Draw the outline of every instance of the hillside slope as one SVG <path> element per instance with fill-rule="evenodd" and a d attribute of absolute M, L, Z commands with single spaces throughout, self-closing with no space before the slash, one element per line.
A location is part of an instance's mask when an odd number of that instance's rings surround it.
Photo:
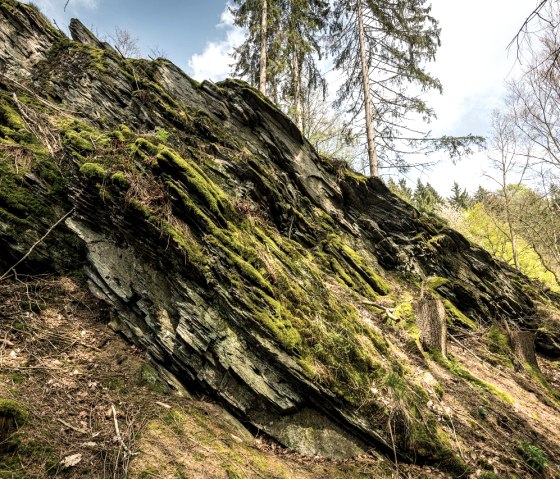
<path fill-rule="evenodd" d="M 558 299 L 436 220 L 425 216 L 390 193 L 380 180 L 361 177 L 334 161 L 319 157 L 291 121 L 268 101 L 241 81 L 198 84 L 169 62 L 123 59 L 74 20 L 70 26 L 73 41 L 51 26 L 35 9 L 12 0 L 1 0 L 0 11 L 0 105 L 0 263 L 3 283 L 13 281 L 14 274 L 78 276 L 107 307 L 111 326 L 148 355 L 169 387 L 210 397 L 243 422 L 252 434 L 263 435 L 301 454 L 342 460 L 374 453 L 385 461 L 432 466 L 455 476 L 557 474 L 560 457 L 558 379 L 560 332 Z M 415 305 L 420 297 L 441 301 L 448 321 L 448 355 L 423 349 Z M 511 348 L 508 338 L 534 332 L 540 369 Z M 15 385 L 5 395 L 26 401 Z M 131 464 L 147 460 L 133 455 Z"/>

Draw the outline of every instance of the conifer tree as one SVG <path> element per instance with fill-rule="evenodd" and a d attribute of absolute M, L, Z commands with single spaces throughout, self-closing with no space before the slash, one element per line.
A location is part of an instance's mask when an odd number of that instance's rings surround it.
<path fill-rule="evenodd" d="M 409 203 L 413 203 L 413 196 L 414 192 L 407 184 L 406 180 L 404 178 L 400 178 L 398 182 L 399 183 L 395 182 L 393 178 L 389 178 L 387 182 L 387 186 L 391 191 L 393 193 L 402 199 Z"/>
<path fill-rule="evenodd" d="M 281 99 L 301 131 L 305 130 L 305 115 L 310 113 L 306 104 L 316 90 L 326 91 L 326 84 L 315 62 L 322 57 L 321 40 L 329 18 L 329 0 L 235 0 L 237 6 L 232 9 L 236 25 L 246 28 L 247 35 L 242 45 L 236 49 L 234 56 L 236 60 L 234 74 L 248 79 L 249 83 L 258 87 L 263 94 L 267 94 L 278 104 Z"/>
<path fill-rule="evenodd" d="M 427 0 L 396 0 L 388 2 L 378 2 L 374 0 L 341 0 L 336 4 L 332 26 L 332 49 L 335 55 L 335 67 L 346 74 L 347 80 L 339 91 L 339 104 L 347 102 L 354 117 L 364 112 L 370 170 L 371 176 L 378 176 L 378 156 L 382 150 L 393 147 L 396 139 L 401 136 L 401 129 L 399 125 L 409 112 L 417 112 L 427 119 L 435 115 L 421 98 L 408 92 L 407 87 L 413 83 L 423 90 L 432 89 L 441 90 L 441 84 L 423 68 L 422 61 L 433 59 L 440 43 L 438 23 L 430 14 L 431 7 L 425 5 Z"/>
<path fill-rule="evenodd" d="M 484 138 L 470 134 L 462 137 L 443 136 L 435 138 L 412 127 L 409 122 L 411 115 L 420 117 L 427 122 L 436 115 L 422 98 L 421 93 L 430 89 L 441 91 L 442 87 L 439 81 L 427 72 L 423 63 L 433 60 L 440 43 L 438 22 L 430 15 L 431 7 L 426 0 L 394 0 L 381 2 L 374 0 L 339 0 L 336 4 L 330 29 L 331 35 L 331 49 L 335 57 L 335 66 L 346 78 L 338 93 L 337 106 L 346 105 L 351 116 L 348 123 L 355 125 L 356 119 L 363 115 L 366 133 L 369 164 L 371 176 L 378 176 L 380 160 L 389 166 L 402 170 L 411 165 L 410 157 L 404 154 L 445 150 L 452 159 L 472 152 L 472 146 L 483 146 Z"/>
<path fill-rule="evenodd" d="M 465 188 L 461 189 L 460 185 L 455 181 L 452 187 L 452 193 L 448 200 L 451 205 L 456 208 L 461 209 L 465 209 L 469 208 L 472 203 L 472 200 Z"/>
<path fill-rule="evenodd" d="M 418 181 L 412 197 L 414 205 L 420 210 L 427 213 L 434 213 L 438 207 L 442 205 L 444 201 L 437 191 L 429 183 L 423 184 L 420 179 Z"/>
<path fill-rule="evenodd" d="M 325 0 L 287 0 L 287 14 L 284 22 L 286 35 L 285 48 L 290 58 L 290 80 L 287 97 L 293 105 L 293 116 L 298 127 L 304 132 L 304 103 L 311 93 L 318 89 L 326 90 L 326 84 L 316 64 L 316 58 L 320 59 L 322 55 L 320 39 L 321 32 L 326 28 L 329 11 L 329 2 Z"/>
<path fill-rule="evenodd" d="M 281 25 L 282 9 L 281 0 L 234 0 L 234 5 L 231 9 L 235 25 L 246 29 L 247 33 L 245 40 L 234 52 L 235 63 L 234 74 L 247 79 L 252 86 L 258 87 L 261 93 L 267 95 L 269 86 L 273 96 L 278 90 L 278 83 L 279 71 L 285 70 L 285 61 L 282 50 Z"/>

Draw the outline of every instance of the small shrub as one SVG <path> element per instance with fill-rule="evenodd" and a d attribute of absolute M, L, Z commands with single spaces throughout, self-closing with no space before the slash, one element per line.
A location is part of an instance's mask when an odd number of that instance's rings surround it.
<path fill-rule="evenodd" d="M 519 451 L 528 466 L 538 472 L 542 472 L 548 462 L 548 458 L 545 452 L 527 441 L 522 441 L 519 445 Z"/>
<path fill-rule="evenodd" d="M 166 130 L 162 128 L 156 128 L 156 136 L 162 143 L 167 144 L 169 140 L 170 136 L 170 133 Z"/>

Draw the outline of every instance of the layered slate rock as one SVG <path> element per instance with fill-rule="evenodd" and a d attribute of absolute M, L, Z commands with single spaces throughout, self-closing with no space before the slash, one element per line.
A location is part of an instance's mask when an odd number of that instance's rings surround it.
<path fill-rule="evenodd" d="M 110 305 L 113 325 L 186 386 L 216 398 L 254 430 L 261 430 L 302 454 L 348 458 L 373 448 L 391 457 L 432 463 L 458 473 L 466 471 L 463 462 L 453 453 L 428 405 L 430 397 L 412 371 L 424 359 L 413 337 L 401 343 L 391 336 L 383 312 L 385 303 L 400 311 L 403 322 L 413 321 L 412 302 L 426 286 L 444 302 L 452 330 L 491 323 L 541 329 L 536 343 L 550 355 L 558 354 L 558 325 L 539 314 L 538 304 L 550 303 L 528 279 L 468 242 L 464 237 L 392 195 L 379 179 L 361 177 L 335 161 L 320 157 L 287 116 L 245 83 L 233 80 L 197 83 L 168 61 L 126 60 L 98 40 L 78 22 L 72 21 L 72 40 L 50 26 L 32 7 L 6 0 L 0 4 L 0 61 L 2 144 L 21 153 L 18 159 L 3 153 L 0 210 L 0 265 L 6 268 L 25 253 L 57 219 L 70 212 L 69 219 L 44 241 L 40 241 L 19 269 L 28 272 L 63 271 L 84 274 L 91 290 Z"/>

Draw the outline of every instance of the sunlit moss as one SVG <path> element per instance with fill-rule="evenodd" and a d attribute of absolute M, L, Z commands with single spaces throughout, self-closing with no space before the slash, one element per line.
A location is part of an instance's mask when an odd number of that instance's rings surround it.
<path fill-rule="evenodd" d="M 107 173 L 103 166 L 97 163 L 84 163 L 80 168 L 80 172 L 85 175 L 89 177 L 102 179 L 106 177 Z"/>

